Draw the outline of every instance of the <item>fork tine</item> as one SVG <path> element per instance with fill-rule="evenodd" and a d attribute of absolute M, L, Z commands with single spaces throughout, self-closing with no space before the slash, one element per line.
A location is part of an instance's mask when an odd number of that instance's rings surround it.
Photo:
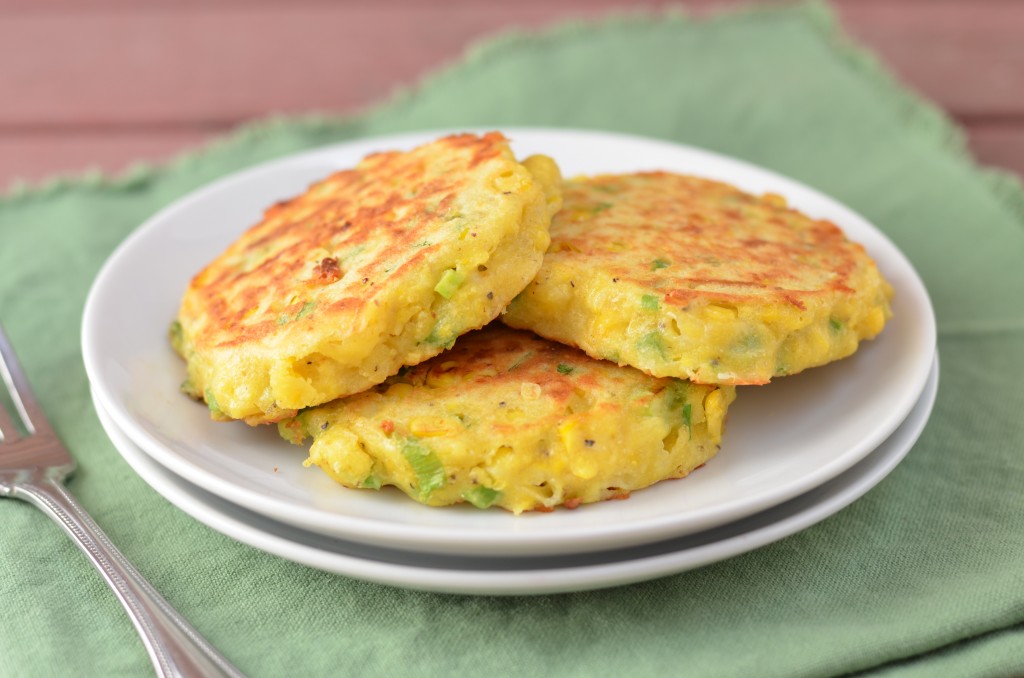
<path fill-rule="evenodd" d="M 0 375 L 6 384 L 12 399 L 26 427 L 32 434 L 50 432 L 49 426 L 36 399 L 27 379 L 14 353 L 13 348 L 4 331 L 0 324 Z M 17 430 L 9 420 L 5 422 L 0 416 L 0 429 L 6 432 L 9 428 L 14 439 L 18 437 Z"/>
<path fill-rule="evenodd" d="M 18 429 L 10 418 L 5 407 L 0 403 L 0 441 L 5 442 L 12 442 L 20 438 Z"/>

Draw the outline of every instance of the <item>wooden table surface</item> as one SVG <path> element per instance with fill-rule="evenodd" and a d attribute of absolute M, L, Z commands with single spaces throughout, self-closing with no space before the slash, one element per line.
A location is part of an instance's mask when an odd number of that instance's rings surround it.
<path fill-rule="evenodd" d="M 29 180 L 96 167 L 115 172 L 135 161 L 158 162 L 225 132 L 244 121 L 274 113 L 321 111 L 351 112 L 384 99 L 395 87 L 415 83 L 420 76 L 457 59 L 468 43 L 510 27 L 540 27 L 569 18 L 600 17 L 612 8 L 637 7 L 622 0 L 518 0 L 511 2 L 380 0 L 369 2 L 315 0 L 0 0 L 0 189 L 17 178 Z M 904 82 L 943 108 L 966 129 L 969 146 L 981 163 L 1024 173 L 1024 0 L 837 0 L 834 4 L 848 32 L 877 53 Z M 739 3 L 716 0 L 686 1 L 686 9 L 698 15 Z M 648 1 L 644 7 L 668 4 Z"/>

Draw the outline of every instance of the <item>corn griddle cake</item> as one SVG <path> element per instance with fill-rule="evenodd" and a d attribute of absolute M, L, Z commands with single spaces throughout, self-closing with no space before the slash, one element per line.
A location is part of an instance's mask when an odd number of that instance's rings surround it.
<path fill-rule="evenodd" d="M 170 334 L 172 342 L 187 362 L 186 392 L 206 401 L 214 419 L 242 419 L 251 424 L 273 422 L 294 415 L 297 410 L 360 391 L 382 382 L 404 365 L 417 364 L 451 346 L 459 335 L 490 322 L 536 274 L 547 245 L 549 220 L 560 204 L 560 175 L 553 161 L 540 155 L 517 163 L 504 136 L 495 132 L 481 136 L 466 134 L 447 137 L 406 152 L 380 152 L 311 186 L 304 194 L 271 207 L 260 221 L 191 281 Z"/>
<path fill-rule="evenodd" d="M 656 376 L 672 376 L 709 384 L 764 384 L 776 376 L 791 374 L 853 354 L 861 340 L 876 337 L 890 316 L 891 289 L 861 245 L 851 242 L 833 222 L 813 219 L 787 207 L 784 199 L 776 195 L 754 196 L 723 183 L 663 172 L 580 178 L 564 184 L 564 206 L 551 225 L 552 242 L 537 278 L 513 302 L 502 319 L 509 326 L 530 329 L 545 337 L 579 347 L 592 356 L 634 366 Z"/>
<path fill-rule="evenodd" d="M 589 358 L 579 350 L 494 324 L 462 337 L 453 349 L 399 374 L 368 391 L 301 412 L 298 417 L 279 423 L 280 434 L 295 443 L 314 438 L 306 465 L 316 465 L 346 487 L 375 489 L 392 484 L 418 501 L 435 507 L 467 501 L 481 508 L 499 506 L 517 513 L 621 497 L 664 479 L 683 477 L 718 452 L 727 407 L 735 397 L 735 388 L 698 385 L 674 378 L 654 378 L 635 369 Z"/>

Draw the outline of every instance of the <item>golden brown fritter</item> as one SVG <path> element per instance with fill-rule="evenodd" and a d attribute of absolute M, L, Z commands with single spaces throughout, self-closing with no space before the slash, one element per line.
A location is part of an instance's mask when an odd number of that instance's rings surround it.
<path fill-rule="evenodd" d="M 861 340 L 877 336 L 890 316 L 891 289 L 861 245 L 851 242 L 833 222 L 813 219 L 790 208 L 779 195 L 753 196 L 723 183 L 663 172 L 599 176 L 565 182 L 563 207 L 551 225 L 552 242 L 537 278 L 515 299 L 502 320 L 510 326 L 532 330 L 545 337 L 579 347 L 594 356 L 637 367 L 653 375 L 687 378 L 699 383 L 762 384 L 776 376 L 794 373 L 853 354 Z"/>
<path fill-rule="evenodd" d="M 560 204 L 560 176 L 552 160 L 539 156 L 518 163 L 504 137 L 497 132 L 480 136 L 465 134 L 446 137 L 408 152 L 378 153 L 311 186 L 304 194 L 271 207 L 261 220 L 191 281 L 172 332 L 172 340 L 189 365 L 185 390 L 205 399 L 216 419 L 243 419 L 252 424 L 278 421 L 301 409 L 363 390 L 384 380 L 403 365 L 416 364 L 449 347 L 460 334 L 490 322 L 536 273 L 548 241 L 549 220 Z"/>
<path fill-rule="evenodd" d="M 695 385 L 681 379 L 652 377 L 635 369 L 589 358 L 581 351 L 494 324 L 462 337 L 453 349 L 395 376 L 372 390 L 304 411 L 296 418 L 278 424 L 282 435 L 297 444 L 310 435 L 314 439 L 307 464 L 317 465 L 339 482 L 351 488 L 374 488 L 392 484 L 418 501 L 437 507 L 467 501 L 479 507 L 500 506 L 516 513 L 618 498 L 664 479 L 683 477 L 718 452 L 727 408 L 735 396 L 734 388 Z"/>

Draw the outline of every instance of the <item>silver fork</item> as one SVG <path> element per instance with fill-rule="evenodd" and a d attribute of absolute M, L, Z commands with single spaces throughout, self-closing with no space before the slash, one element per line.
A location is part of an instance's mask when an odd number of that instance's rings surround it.
<path fill-rule="evenodd" d="M 195 676 L 228 676 L 244 678 L 243 674 L 205 640 L 152 586 L 126 559 L 64 486 L 63 481 L 75 468 L 74 461 L 52 430 L 34 396 L 1 325 L 0 328 L 0 375 L 5 383 L 24 430 L 20 430 L 0 402 L 0 496 L 22 499 L 36 506 L 58 523 L 83 551 L 113 590 L 141 636 L 158 676 L 190 677 Z"/>

